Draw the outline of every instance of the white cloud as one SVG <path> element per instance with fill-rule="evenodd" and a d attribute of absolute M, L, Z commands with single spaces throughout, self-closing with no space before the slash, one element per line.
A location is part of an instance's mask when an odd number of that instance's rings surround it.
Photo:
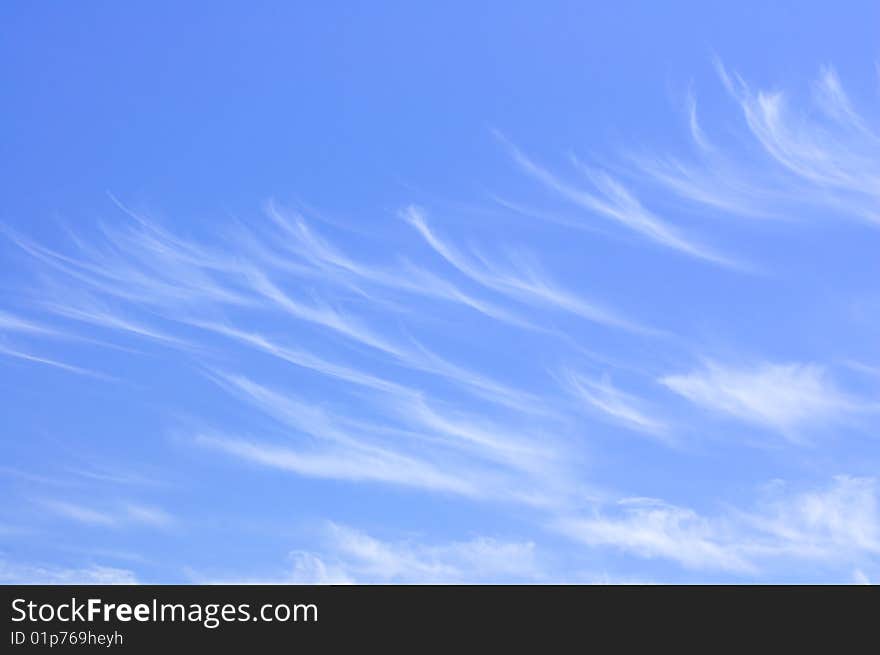
<path fill-rule="evenodd" d="M 128 521 L 155 527 L 166 527 L 170 526 L 175 522 L 173 517 L 167 512 L 161 508 L 139 504 L 128 503 L 124 505 L 123 514 L 124 518 Z"/>
<path fill-rule="evenodd" d="M 689 88 L 686 98 L 686 106 L 688 114 L 688 123 L 692 139 L 699 147 L 705 151 L 710 151 L 714 149 L 708 138 L 702 128 L 698 118 L 697 101 L 692 88 Z"/>
<path fill-rule="evenodd" d="M 403 218 L 416 229 L 430 247 L 458 271 L 482 285 L 490 289 L 526 303 L 555 307 L 597 323 L 638 332 L 647 332 L 648 330 L 617 315 L 614 311 L 560 288 L 541 275 L 534 264 L 519 256 L 514 270 L 504 270 L 497 262 L 491 261 L 484 255 L 476 255 L 477 262 L 466 257 L 452 246 L 439 238 L 429 227 L 424 212 L 419 208 L 411 206 L 402 211 Z"/>
<path fill-rule="evenodd" d="M 291 569 L 280 574 L 231 576 L 227 575 L 205 575 L 187 567 L 187 573 L 194 584 L 234 585 L 350 585 L 358 582 L 337 563 L 328 563 L 316 554 L 306 551 L 295 551 L 290 553 Z"/>
<path fill-rule="evenodd" d="M 594 192 L 575 187 L 561 180 L 555 175 L 532 160 L 503 136 L 497 133 L 497 137 L 506 145 L 513 159 L 522 170 L 562 197 L 583 209 L 616 222 L 656 243 L 694 257 L 737 269 L 740 265 L 696 242 L 646 208 L 633 193 L 620 182 L 604 171 L 590 169 L 575 160 L 575 164 L 591 184 Z"/>
<path fill-rule="evenodd" d="M 466 540 L 429 543 L 410 538 L 394 540 L 383 540 L 349 526 L 328 522 L 318 531 L 320 546 L 315 549 L 294 551 L 290 553 L 291 567 L 287 570 L 271 575 L 218 576 L 192 575 L 196 583 L 231 584 L 308 584 L 331 585 L 362 584 L 434 584 L 527 583 L 547 580 L 547 572 L 535 544 L 530 541 L 507 541 L 481 536 Z"/>
<path fill-rule="evenodd" d="M 552 527 L 578 542 L 594 547 L 611 547 L 642 558 L 662 558 L 692 569 L 726 571 L 758 580 L 772 571 L 814 571 L 817 566 L 844 575 L 853 568 L 872 563 L 880 551 L 880 508 L 877 479 L 838 476 L 822 487 L 796 491 L 778 481 L 771 485 L 766 497 L 747 510 L 728 507 L 714 516 L 703 516 L 689 508 L 677 506 L 655 499 L 624 499 L 609 507 L 598 507 L 588 516 L 568 516 L 553 522 Z"/>
<path fill-rule="evenodd" d="M 47 357 L 33 354 L 22 349 L 9 347 L 0 343 L 0 355 L 6 356 L 59 369 L 68 372 L 89 377 L 104 379 L 112 379 L 107 376 L 99 372 L 73 365 Z"/>
<path fill-rule="evenodd" d="M 644 402 L 637 398 L 614 387 L 607 376 L 599 380 L 592 380 L 569 371 L 562 376 L 568 390 L 578 399 L 585 402 L 591 408 L 598 411 L 600 415 L 636 431 L 664 437 L 668 434 L 668 427 L 665 422 L 651 415 L 643 408 Z"/>
<path fill-rule="evenodd" d="M 138 584 L 138 580 L 135 574 L 129 570 L 97 565 L 93 565 L 80 568 L 63 568 L 26 563 L 11 562 L 5 559 L 0 558 L 0 583 L 12 585 L 125 585 Z"/>
<path fill-rule="evenodd" d="M 56 500 L 54 501 L 46 501 L 42 504 L 49 510 L 65 518 L 81 523 L 98 526 L 112 526 L 117 524 L 117 518 L 108 512 L 98 510 L 88 507 L 69 502 Z"/>
<path fill-rule="evenodd" d="M 466 541 L 426 544 L 411 540 L 383 541 L 351 527 L 330 523 L 325 531 L 326 553 L 316 559 L 314 555 L 299 554 L 294 575 L 303 578 L 304 582 L 325 578 L 331 580 L 344 579 L 362 583 L 397 583 L 401 584 L 466 583 L 501 581 L 535 581 L 542 578 L 543 573 L 534 542 L 526 541 L 520 542 L 502 541 L 485 537 L 477 537 Z"/>
<path fill-rule="evenodd" d="M 874 220 L 878 219 L 876 203 L 880 196 L 880 167 L 877 162 L 876 149 L 880 142 L 853 110 L 834 71 L 829 68 L 824 69 L 815 88 L 818 105 L 832 120 L 825 123 L 791 113 L 786 95 L 781 91 L 752 91 L 740 77 L 730 75 L 718 64 L 719 71 L 730 92 L 739 103 L 751 133 L 773 160 L 802 181 L 817 187 L 864 196 L 870 199 L 866 216 Z"/>
<path fill-rule="evenodd" d="M 532 433 L 515 424 L 501 424 L 489 420 L 478 414 L 471 414 L 453 410 L 447 407 L 441 408 L 433 406 L 422 397 L 395 399 L 392 410 L 413 432 L 424 435 L 426 439 L 450 448 L 465 451 L 492 461 L 526 471 L 543 472 L 560 458 L 562 447 L 560 441 L 543 432 Z"/>
<path fill-rule="evenodd" d="M 709 362 L 703 368 L 684 374 L 669 375 L 659 379 L 662 384 L 690 401 L 707 409 L 780 431 L 790 438 L 796 438 L 796 430 L 837 419 L 857 409 L 858 405 L 839 390 L 823 367 L 815 364 L 787 363 L 763 363 L 747 366 L 732 366 Z"/>
<path fill-rule="evenodd" d="M 311 452 L 273 444 L 219 436 L 201 434 L 196 437 L 195 444 L 218 450 L 246 461 L 311 477 L 389 483 L 469 496 L 484 496 L 483 490 L 464 479 L 420 459 L 377 448 L 327 447 Z"/>
<path fill-rule="evenodd" d="M 350 301 L 352 287 L 345 275 L 329 275 L 327 266 L 370 282 L 464 303 L 496 319 L 524 328 L 529 324 L 502 309 L 466 295 L 436 275 L 410 266 L 388 274 L 354 262 L 303 227 L 287 225 L 281 236 L 299 235 L 294 247 L 274 233 L 267 235 L 257 225 L 226 239 L 213 248 L 177 236 L 119 204 L 134 220 L 134 225 L 104 229 L 101 238 L 87 240 L 72 236 L 76 249 L 75 255 L 55 251 L 10 232 L 10 239 L 44 266 L 44 277 L 50 281 L 37 302 L 56 315 L 180 348 L 195 356 L 209 354 L 186 338 L 152 325 L 157 315 L 167 324 L 209 330 L 307 368 L 355 382 L 383 384 L 379 377 L 279 344 L 273 339 L 253 332 L 254 311 L 271 315 L 274 332 L 294 332 L 302 322 L 344 337 L 352 351 L 368 347 L 392 363 L 450 381 L 476 396 L 528 413 L 542 404 L 531 394 L 450 361 L 416 341 L 377 327 L 329 297 Z M 370 294 L 358 294 L 359 304 L 387 318 L 389 302 Z M 81 369 L 10 349 L 7 354 L 86 373 Z M 269 213 L 276 223 L 284 220 L 277 211 Z M 151 314 L 149 321 L 138 318 L 138 312 Z M 327 292 L 319 294 L 316 283 Z"/>
<path fill-rule="evenodd" d="M 170 514 L 158 507 L 136 503 L 118 503 L 104 504 L 99 508 L 68 501 L 51 499 L 39 503 L 48 510 L 66 519 L 92 526 L 113 527 L 123 527 L 129 525 L 140 525 L 157 528 L 165 528 L 174 524 L 174 519 Z"/>
<path fill-rule="evenodd" d="M 572 480 L 566 440 L 556 435 L 541 421 L 537 429 L 526 428 L 521 421 L 493 421 L 477 413 L 462 412 L 453 405 L 429 402 L 419 394 L 390 392 L 376 399 L 374 408 L 381 413 L 382 420 L 368 420 L 337 404 L 317 403 L 287 392 L 271 389 L 244 377 L 215 372 L 210 376 L 236 397 L 253 406 L 278 423 L 286 441 L 235 437 L 203 431 L 195 438 L 195 443 L 248 461 L 310 477 L 379 482 L 486 499 L 545 505 L 560 502 L 571 493 Z"/>
<path fill-rule="evenodd" d="M 326 585 L 341 585 L 356 584 L 357 582 L 344 568 L 337 564 L 328 564 L 315 554 L 308 552 L 295 552 L 290 554 L 293 562 L 292 570 L 287 576 L 283 577 L 281 582 L 285 584 Z"/>
<path fill-rule="evenodd" d="M 880 506 L 876 479 L 845 476 L 838 476 L 822 488 L 803 491 L 790 491 L 786 485 L 779 483 L 770 488 L 770 498 L 761 503 L 756 511 L 742 514 L 741 519 L 766 535 L 756 548 L 770 554 L 780 554 L 821 560 L 861 554 L 880 554 Z"/>
<path fill-rule="evenodd" d="M 868 577 L 863 571 L 859 569 L 855 569 L 853 572 L 853 583 L 859 585 L 868 585 L 872 584 Z"/>
<path fill-rule="evenodd" d="M 829 67 L 822 68 L 812 88 L 812 103 L 798 103 L 790 92 L 779 90 L 754 90 L 740 76 L 728 71 L 716 60 L 718 73 L 724 85 L 741 110 L 747 136 L 755 140 L 760 148 L 757 152 L 727 150 L 715 144 L 709 146 L 706 134 L 697 122 L 693 94 L 688 95 L 688 108 L 692 137 L 699 147 L 699 156 L 693 162 L 670 156 L 640 155 L 632 157 L 638 170 L 673 194 L 704 207 L 720 209 L 737 217 L 801 217 L 806 210 L 833 208 L 833 216 L 853 217 L 880 223 L 880 163 L 877 158 L 880 135 L 854 107 L 835 71 Z"/>
<path fill-rule="evenodd" d="M 575 540 L 591 546 L 609 546 L 647 558 L 661 558 L 676 561 L 689 569 L 718 569 L 743 573 L 753 572 L 754 568 L 734 544 L 730 543 L 719 534 L 718 526 L 689 509 L 667 504 L 653 499 L 625 499 L 618 504 L 612 517 L 599 513 L 587 518 L 566 518 L 555 522 L 554 527 Z"/>
<path fill-rule="evenodd" d="M 179 338 L 164 333 L 151 326 L 133 320 L 125 317 L 105 306 L 100 306 L 95 300 L 82 300 L 73 305 L 70 301 L 70 295 L 68 291 L 68 298 L 66 303 L 56 302 L 43 303 L 46 309 L 60 316 L 77 321 L 92 324 L 110 330 L 133 334 L 137 337 L 158 341 L 166 345 L 192 349 L 194 346 Z"/>
<path fill-rule="evenodd" d="M 16 332 L 45 335 L 58 335 L 59 333 L 55 330 L 30 320 L 22 318 L 14 314 L 0 310 L 0 333 L 5 332 Z"/>
<path fill-rule="evenodd" d="M 310 228 L 303 217 L 297 214 L 291 215 L 279 209 L 274 203 L 270 203 L 267 212 L 276 224 L 280 226 L 285 235 L 293 238 L 294 242 L 286 246 L 321 270 L 324 276 L 329 276 L 343 284 L 354 280 L 415 295 L 425 296 L 463 305 L 489 317 L 522 327 L 529 326 L 526 320 L 499 306 L 469 294 L 447 280 L 409 262 L 403 262 L 398 270 L 384 269 L 355 260 L 340 251 Z"/>
<path fill-rule="evenodd" d="M 377 390 L 402 394 L 412 394 L 416 392 L 398 383 L 357 369 L 324 359 L 310 352 L 280 344 L 260 334 L 237 329 L 221 323 L 208 321 L 190 320 L 191 325 L 213 332 L 297 366 L 312 370 L 326 376 L 353 384 Z"/>

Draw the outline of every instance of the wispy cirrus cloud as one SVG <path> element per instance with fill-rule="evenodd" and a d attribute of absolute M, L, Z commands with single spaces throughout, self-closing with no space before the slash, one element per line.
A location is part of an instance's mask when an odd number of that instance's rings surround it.
<path fill-rule="evenodd" d="M 605 171 L 591 168 L 574 159 L 574 165 L 591 185 L 592 191 L 576 186 L 563 180 L 530 158 L 504 136 L 496 132 L 496 136 L 506 146 L 514 161 L 525 172 L 562 197 L 584 210 L 614 221 L 656 243 L 694 257 L 733 268 L 742 268 L 740 264 L 695 241 L 645 207 L 625 185 Z"/>
<path fill-rule="evenodd" d="M 692 140 L 698 147 L 704 151 L 712 151 L 714 147 L 701 126 L 698 116 L 698 104 L 692 86 L 688 88 L 685 100 L 685 104 L 687 112 L 688 124 Z"/>
<path fill-rule="evenodd" d="M 217 322 L 190 320 L 187 324 L 218 334 L 266 353 L 283 361 L 321 374 L 328 377 L 355 385 L 381 391 L 393 392 L 405 395 L 417 393 L 416 391 L 403 385 L 368 372 L 325 359 L 311 352 L 278 343 L 260 334 L 246 331 Z"/>
<path fill-rule="evenodd" d="M 90 565 L 79 567 L 65 568 L 53 565 L 48 565 L 33 563 L 27 563 L 0 558 L 0 583 L 10 585 L 36 585 L 40 584 L 49 585 L 131 585 L 139 583 L 137 575 L 130 570 L 100 565 Z"/>
<path fill-rule="evenodd" d="M 835 215 L 877 222 L 880 218 L 878 186 L 880 167 L 877 151 L 880 146 L 880 134 L 867 118 L 856 109 L 834 68 L 827 66 L 820 69 L 807 99 L 796 98 L 788 91 L 755 89 L 741 77 L 716 60 L 716 70 L 724 87 L 740 109 L 745 135 L 759 147 L 757 153 L 734 144 L 709 143 L 709 136 L 699 122 L 692 88 L 688 94 L 688 109 L 692 141 L 698 146 L 698 157 L 689 160 L 680 156 L 641 153 L 629 156 L 637 170 L 675 195 L 699 207 L 720 209 L 729 216 L 801 220 L 804 213 L 815 214 L 818 208 L 825 214 L 831 209 Z"/>
<path fill-rule="evenodd" d="M 79 254 L 72 255 L 52 250 L 11 232 L 12 241 L 62 277 L 56 281 L 52 299 L 40 298 L 40 305 L 58 315 L 129 335 L 158 341 L 193 352 L 197 347 L 186 338 L 155 327 L 113 305 L 120 302 L 140 314 L 146 310 L 166 324 L 189 325 L 213 331 L 313 369 L 347 375 L 345 365 L 329 363 L 316 356 L 276 345 L 269 339 L 226 320 L 218 320 L 224 313 L 260 312 L 334 332 L 356 347 L 365 346 L 399 365 L 455 382 L 481 397 L 523 410 L 540 406 L 533 395 L 448 360 L 410 338 L 376 329 L 360 318 L 309 291 L 310 299 L 296 296 L 271 277 L 272 270 L 299 289 L 304 279 L 319 278 L 332 287 L 339 279 L 321 274 L 323 269 L 314 265 L 314 257 L 303 257 L 295 269 L 279 268 L 258 251 L 230 244 L 210 248 L 179 238 L 138 214 L 135 226 L 115 231 L 106 228 L 104 247 L 77 239 Z M 249 237 L 259 244 L 261 235 L 255 230 Z M 419 286 L 421 279 L 410 277 L 410 285 Z M 379 378 L 361 373 L 361 381 Z M 378 309 L 385 311 L 387 306 L 377 299 Z M 68 291 L 73 284 L 77 293 Z M 246 324 L 254 323 L 250 315 Z"/>
<path fill-rule="evenodd" d="M 688 568 L 699 569 L 714 569 L 744 573 L 756 572 L 755 566 L 740 551 L 739 545 L 729 543 L 719 532 L 718 526 L 690 509 L 671 505 L 655 499 L 634 498 L 621 500 L 611 515 L 599 512 L 590 517 L 562 518 L 554 524 L 555 529 L 588 546 L 616 548 L 645 558 L 659 558 L 673 560 Z"/>
<path fill-rule="evenodd" d="M 686 399 L 706 409 L 776 430 L 795 440 L 798 430 L 813 425 L 836 421 L 865 407 L 840 390 L 825 368 L 816 364 L 766 362 L 748 365 L 727 365 L 709 361 L 702 368 L 687 373 L 670 375 L 660 378 L 660 383 Z"/>
<path fill-rule="evenodd" d="M 0 311 L 0 333 L 7 332 L 15 332 L 39 335 L 57 335 L 58 333 L 55 329 L 48 327 L 34 321 L 23 318 L 10 312 Z"/>
<path fill-rule="evenodd" d="M 790 484 L 778 481 L 770 485 L 757 510 L 738 515 L 746 524 L 766 534 L 766 541 L 755 546 L 757 554 L 793 556 L 813 560 L 834 559 L 839 556 L 860 557 L 880 553 L 880 503 L 877 480 L 872 477 L 836 476 L 827 484 L 815 489 L 792 489 Z"/>
<path fill-rule="evenodd" d="M 423 544 L 410 541 L 386 542 L 347 526 L 332 523 L 328 526 L 327 539 L 332 557 L 338 558 L 355 579 L 403 583 L 420 581 L 437 583 L 470 580 L 514 579 L 529 580 L 541 579 L 541 567 L 534 542 L 507 542 L 485 537 L 479 537 L 466 541 L 437 544 Z"/>
<path fill-rule="evenodd" d="M 829 483 L 810 489 L 794 489 L 779 480 L 771 484 L 752 507 L 744 509 L 729 506 L 708 517 L 691 509 L 648 498 L 625 498 L 615 505 L 598 508 L 589 516 L 563 517 L 550 527 L 587 546 L 615 549 L 648 559 L 658 558 L 676 562 L 687 568 L 731 573 L 757 579 L 788 561 L 795 573 L 804 562 L 847 573 L 871 561 L 880 550 L 880 506 L 876 479 L 836 476 Z"/>
<path fill-rule="evenodd" d="M 195 345 L 189 343 L 183 339 L 166 333 L 148 324 L 124 316 L 120 312 L 101 305 L 92 299 L 87 299 L 83 297 L 75 303 L 48 302 L 43 304 L 46 310 L 58 316 L 78 322 L 91 324 L 110 331 L 132 335 L 137 338 L 157 341 L 163 344 L 190 350 L 195 349 Z"/>
<path fill-rule="evenodd" d="M 783 92 L 753 91 L 738 75 L 731 75 L 718 63 L 719 74 L 728 90 L 739 103 L 749 129 L 769 157 L 799 179 L 811 185 L 868 197 L 876 204 L 879 198 L 880 169 L 875 151 L 880 141 L 854 111 L 833 69 L 829 68 L 822 70 L 816 86 L 816 103 L 829 120 L 825 123 L 809 119 L 805 115 L 795 116 L 789 112 L 787 98 Z M 875 207 L 866 213 L 865 217 L 877 220 L 877 211 Z"/>
<path fill-rule="evenodd" d="M 356 305 L 384 317 L 389 306 L 370 285 L 466 305 L 501 323 L 533 332 L 532 326 L 503 315 L 448 283 L 438 274 L 420 270 L 398 282 L 392 275 L 352 260 L 315 235 L 303 222 L 290 222 L 274 209 L 271 222 L 288 236 L 298 235 L 297 240 L 264 243 L 258 227 L 251 230 L 248 238 L 206 245 L 193 243 L 124 208 L 135 221 L 117 230 L 105 227 L 97 239 L 74 238 L 75 253 L 56 251 L 13 235 L 13 241 L 39 262 L 49 283 L 38 301 L 42 309 L 59 318 L 183 352 L 187 362 L 201 370 L 222 351 L 205 337 L 217 337 L 348 385 L 383 419 L 381 423 L 341 411 L 338 403 L 323 410 L 312 403 L 242 376 L 215 373 L 211 376 L 236 397 L 279 424 L 270 434 L 262 434 L 263 421 L 235 436 L 207 429 L 196 432 L 195 444 L 250 463 L 314 478 L 381 483 L 484 500 L 547 505 L 571 494 L 559 463 L 564 442 L 553 434 L 562 425 L 551 400 L 445 359 L 415 339 L 374 327 L 341 306 L 348 304 L 354 278 Z M 169 523 L 148 507 L 95 507 L 57 500 L 46 507 L 70 520 L 102 527 Z M 424 387 L 437 385 L 499 405 L 493 412 L 520 415 L 500 422 L 458 410 L 444 394 L 426 403 Z M 351 350 L 334 345 L 333 360 L 300 345 L 292 346 L 279 333 L 299 334 L 305 324 L 339 336 Z M 544 423 L 533 432 L 513 427 L 524 415 L 533 415 Z M 420 374 L 400 376 L 400 369 Z"/>
<path fill-rule="evenodd" d="M 565 442 L 542 432 L 529 433 L 521 428 L 498 424 L 480 417 L 431 406 L 421 395 L 393 393 L 377 399 L 375 409 L 381 412 L 382 422 L 371 421 L 329 405 L 320 406 L 289 393 L 271 389 L 240 376 L 215 372 L 210 375 L 234 396 L 277 421 L 287 440 L 253 439 L 203 432 L 194 438 L 197 445 L 222 451 L 243 460 L 311 477 L 379 482 L 490 500 L 544 505 L 563 501 L 566 495 Z"/>
<path fill-rule="evenodd" d="M 290 554 L 291 566 L 289 570 L 269 576 L 242 577 L 232 581 L 250 584 L 444 584 L 503 581 L 537 582 L 547 578 L 545 567 L 535 543 L 528 541 L 508 541 L 482 536 L 466 540 L 435 543 L 412 539 L 383 540 L 350 526 L 327 521 L 320 530 L 320 548 L 294 551 Z M 216 579 L 197 576 L 197 581 L 230 582 L 228 577 Z"/>
<path fill-rule="evenodd" d="M 289 215 L 271 202 L 266 210 L 269 215 L 293 241 L 286 244 L 295 253 L 317 267 L 325 274 L 392 289 L 410 294 L 429 297 L 463 305 L 494 319 L 522 327 L 529 327 L 528 321 L 507 309 L 468 293 L 451 282 L 425 269 L 405 260 L 399 263 L 397 268 L 386 269 L 358 261 L 343 253 L 339 249 L 317 234 L 300 214 Z"/>
<path fill-rule="evenodd" d="M 276 443 L 249 440 L 238 437 L 219 436 L 215 434 L 198 434 L 194 440 L 197 445 L 219 451 L 248 462 L 293 473 L 307 477 L 344 480 L 354 482 L 378 482 L 473 497 L 484 497 L 484 491 L 462 478 L 422 460 L 379 448 L 327 447 L 316 450 L 299 449 Z"/>
<path fill-rule="evenodd" d="M 460 411 L 447 407 L 441 409 L 422 396 L 416 397 L 389 399 L 390 417 L 397 417 L 412 433 L 444 446 L 467 451 L 478 457 L 523 470 L 544 473 L 562 458 L 564 447 L 562 440 L 547 433 L 547 429 L 542 423 L 542 429 L 532 433 L 521 424 L 503 424 L 480 415 Z"/>
<path fill-rule="evenodd" d="M 614 422 L 634 430 L 665 438 L 671 430 L 666 422 L 650 414 L 643 401 L 616 388 L 607 375 L 597 381 L 571 371 L 565 371 L 562 377 L 565 387 L 575 398 L 584 402 L 591 408 Z"/>
<path fill-rule="evenodd" d="M 423 210 L 411 205 L 402 212 L 404 219 L 415 228 L 433 250 L 461 273 L 488 288 L 527 303 L 555 307 L 600 324 L 636 331 L 648 332 L 648 330 L 621 317 L 611 310 L 593 302 L 585 300 L 570 292 L 560 288 L 541 276 L 535 266 L 522 257 L 518 258 L 515 269 L 503 270 L 500 265 L 479 254 L 475 260 L 470 259 L 439 238 L 429 226 Z"/>
<path fill-rule="evenodd" d="M 137 525 L 158 528 L 167 528 L 175 523 L 175 519 L 168 513 L 159 507 L 137 503 L 125 502 L 106 504 L 96 507 L 66 500 L 49 499 L 38 502 L 42 507 L 55 514 L 66 519 L 87 525 L 98 527 L 123 527 L 127 525 Z"/>
<path fill-rule="evenodd" d="M 6 346 L 0 342 L 0 355 L 46 366 L 62 370 L 67 372 L 89 377 L 107 380 L 112 378 L 102 373 L 44 356 L 35 354 L 21 348 Z"/>

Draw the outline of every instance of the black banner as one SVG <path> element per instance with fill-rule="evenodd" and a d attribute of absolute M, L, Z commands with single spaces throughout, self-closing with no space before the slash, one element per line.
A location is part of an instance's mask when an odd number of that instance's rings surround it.
<path fill-rule="evenodd" d="M 0 652 L 22 653 L 39 649 L 69 649 L 138 652 L 223 649 L 281 649 L 350 647 L 397 648 L 419 651 L 428 648 L 466 648 L 479 643 L 502 646 L 588 650 L 629 647 L 674 647 L 686 645 L 760 647 L 773 638 L 791 646 L 794 642 L 824 643 L 838 652 L 843 643 L 866 638 L 875 643 L 879 594 L 871 587 L 751 587 L 416 586 L 4 586 L 2 592 L 6 630 Z"/>

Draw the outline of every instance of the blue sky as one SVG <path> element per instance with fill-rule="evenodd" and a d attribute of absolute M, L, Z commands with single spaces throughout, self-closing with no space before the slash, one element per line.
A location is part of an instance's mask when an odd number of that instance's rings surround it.
<path fill-rule="evenodd" d="M 868 582 L 880 579 L 879 423 L 880 419 L 880 118 L 876 3 L 839 3 L 832 12 L 804 3 L 507 3 L 64 3 L 10 2 L 0 8 L 0 185 L 0 389 L 3 421 L 0 430 L 0 582 Z"/>

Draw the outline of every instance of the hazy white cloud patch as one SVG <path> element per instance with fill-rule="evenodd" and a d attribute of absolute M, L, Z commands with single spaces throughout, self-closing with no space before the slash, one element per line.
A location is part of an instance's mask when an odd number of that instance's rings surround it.
<path fill-rule="evenodd" d="M 784 571 L 795 572 L 817 566 L 846 576 L 853 566 L 870 565 L 880 551 L 880 503 L 877 479 L 837 476 L 824 485 L 806 489 L 796 489 L 780 481 L 772 482 L 749 508 L 725 506 L 712 515 L 703 515 L 692 509 L 649 498 L 626 498 L 613 505 L 596 507 L 590 515 L 564 517 L 552 524 L 552 528 L 587 546 L 611 548 L 642 558 L 669 560 L 689 569 L 722 571 L 755 580 Z"/>
<path fill-rule="evenodd" d="M 536 264 L 521 253 L 514 256 L 515 261 L 505 268 L 485 255 L 477 254 L 470 258 L 442 239 L 429 227 L 424 210 L 411 205 L 401 212 L 402 217 L 413 226 L 431 248 L 459 272 L 491 290 L 507 295 L 524 303 L 551 306 L 601 324 L 636 331 L 647 330 L 619 316 L 615 312 L 592 301 L 588 301 L 554 284 L 539 272 Z"/>
<path fill-rule="evenodd" d="M 793 439 L 797 438 L 800 429 L 838 420 L 862 408 L 860 404 L 840 390 L 825 368 L 817 364 L 764 362 L 750 365 L 730 365 L 709 361 L 701 368 L 687 373 L 670 375 L 661 378 L 659 382 L 674 392 L 705 409 L 778 431 Z"/>
<path fill-rule="evenodd" d="M 715 523 L 699 515 L 691 509 L 670 505 L 654 499 L 623 499 L 611 513 L 599 512 L 589 517 L 562 519 L 555 523 L 555 528 L 575 540 L 588 546 L 611 547 L 646 558 L 660 558 L 675 561 L 688 569 L 717 569 L 742 573 L 755 572 L 755 567 L 743 554 L 738 546 L 724 537 Z"/>
<path fill-rule="evenodd" d="M 324 548 L 319 555 L 309 552 L 294 553 L 294 568 L 289 581 L 307 584 L 351 582 L 361 583 L 430 584 L 444 584 L 504 581 L 536 582 L 544 578 L 546 574 L 535 544 L 530 541 L 504 541 L 487 537 L 475 537 L 469 540 L 439 543 L 426 543 L 411 539 L 388 541 L 379 539 L 367 533 L 345 525 L 329 523 L 325 531 Z"/>
<path fill-rule="evenodd" d="M 175 522 L 174 517 L 163 509 L 155 506 L 129 502 L 106 504 L 96 507 L 79 503 L 62 500 L 51 499 L 38 502 L 47 510 L 65 519 L 91 526 L 116 528 L 130 526 L 143 526 L 155 528 L 166 528 L 172 526 Z"/>
<path fill-rule="evenodd" d="M 868 585 L 872 584 L 872 583 L 868 576 L 860 569 L 854 569 L 853 574 L 852 583 L 859 585 Z"/>
<path fill-rule="evenodd" d="M 463 305 L 489 317 L 522 327 L 529 327 L 528 321 L 507 309 L 468 293 L 451 282 L 402 258 L 396 268 L 381 268 L 376 265 L 358 261 L 345 254 L 315 232 L 300 214 L 285 212 L 274 203 L 270 203 L 266 213 L 294 240 L 287 244 L 295 253 L 320 269 L 322 273 L 344 283 L 354 281 L 399 291 L 409 294 L 429 297 Z"/>
<path fill-rule="evenodd" d="M 422 394 L 382 390 L 371 402 L 379 417 L 369 420 L 336 404 L 315 403 L 289 391 L 271 389 L 242 376 L 213 372 L 210 376 L 239 400 L 257 409 L 277 424 L 276 437 L 268 434 L 259 439 L 227 435 L 205 430 L 196 435 L 195 443 L 253 463 L 310 477 L 379 482 L 486 500 L 545 505 L 564 503 L 578 488 L 571 461 L 572 445 L 564 432 L 564 423 L 541 418 L 534 426 L 507 417 L 504 421 L 492 420 L 477 413 L 464 412 L 452 405 L 428 401 Z"/>
<path fill-rule="evenodd" d="M 766 535 L 767 543 L 762 545 L 768 554 L 789 555 L 820 560 L 833 559 L 841 556 L 872 555 L 880 554 L 880 506 L 877 480 L 872 478 L 845 476 L 837 476 L 828 484 L 817 489 L 795 490 L 780 482 L 771 485 L 757 510 L 742 515 L 743 520 Z"/>
<path fill-rule="evenodd" d="M 823 122 L 804 114 L 793 114 L 786 93 L 779 91 L 753 91 L 739 76 L 730 74 L 719 65 L 719 72 L 728 89 L 740 104 L 748 127 L 754 137 L 774 161 L 806 184 L 854 195 L 870 201 L 870 205 L 857 205 L 865 209 L 864 217 L 877 221 L 879 217 L 877 203 L 880 198 L 880 162 L 877 151 L 880 140 L 854 111 L 833 69 L 827 68 L 822 71 L 815 87 L 817 104 L 830 120 Z"/>
<path fill-rule="evenodd" d="M 692 140 L 697 146 L 698 156 L 690 160 L 678 156 L 642 153 L 630 157 L 637 171 L 677 196 L 703 208 L 719 209 L 734 217 L 782 218 L 799 221 L 805 212 L 838 216 L 862 219 L 877 223 L 880 219 L 880 135 L 875 124 L 855 107 L 836 71 L 830 66 L 821 67 L 806 98 L 783 89 L 755 89 L 740 76 L 716 61 L 716 69 L 724 86 L 741 111 L 743 135 L 758 146 L 757 154 L 741 145 L 712 142 L 697 118 L 697 108 L 692 88 L 687 94 L 687 109 Z"/>
<path fill-rule="evenodd" d="M 599 379 L 593 379 L 567 370 L 562 377 L 568 392 L 599 414 L 607 419 L 636 431 L 653 435 L 665 439 L 670 433 L 670 427 L 665 421 L 653 415 L 645 407 L 644 401 L 615 387 L 607 375 Z"/>
<path fill-rule="evenodd" d="M 76 568 L 65 568 L 52 565 L 44 565 L 11 561 L 0 557 L 0 583 L 11 585 L 130 585 L 140 583 L 135 573 L 129 570 L 99 565 L 92 565 Z"/>
<path fill-rule="evenodd" d="M 54 359 L 50 357 L 34 354 L 26 350 L 16 347 L 9 347 L 0 342 L 0 355 L 61 370 L 66 372 L 93 378 L 108 380 L 113 379 L 102 373 Z"/>
<path fill-rule="evenodd" d="M 197 445 L 217 450 L 251 463 L 287 471 L 308 477 L 349 480 L 355 482 L 381 482 L 467 496 L 482 497 L 487 492 L 452 472 L 447 472 L 427 461 L 376 447 L 326 447 L 318 449 L 298 449 L 277 444 L 232 437 L 201 434 L 194 439 Z"/>
<path fill-rule="evenodd" d="M 37 322 L 23 318 L 10 312 L 0 311 L 0 334 L 7 332 L 13 332 L 26 333 L 38 335 L 47 335 L 54 336 L 59 334 L 55 329 L 43 325 Z"/>
<path fill-rule="evenodd" d="M 513 159 L 522 170 L 543 184 L 547 188 L 586 211 L 614 221 L 656 243 L 694 257 L 732 268 L 741 268 L 742 265 L 687 236 L 679 229 L 646 208 L 631 190 L 604 170 L 589 168 L 576 159 L 572 162 L 593 190 L 588 190 L 566 182 L 530 158 L 506 138 L 496 133 L 499 138 L 507 147 Z"/>

